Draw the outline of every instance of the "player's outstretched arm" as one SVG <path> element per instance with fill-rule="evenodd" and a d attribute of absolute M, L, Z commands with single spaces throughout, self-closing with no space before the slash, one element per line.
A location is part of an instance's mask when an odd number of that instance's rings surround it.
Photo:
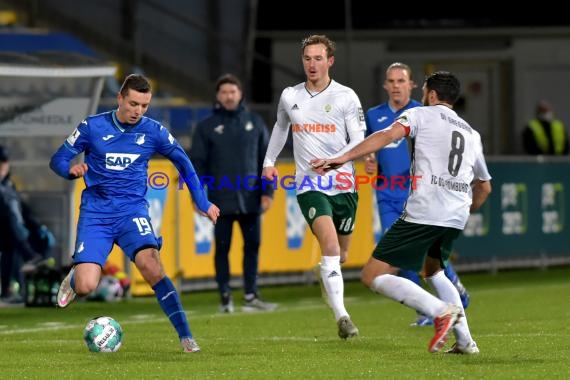
<path fill-rule="evenodd" d="M 328 159 L 320 158 L 316 158 L 309 161 L 314 171 L 321 175 L 325 174 L 327 172 L 338 168 L 348 161 L 343 156 L 336 158 L 326 158 Z"/>
<path fill-rule="evenodd" d="M 331 170 L 336 169 L 345 163 L 375 152 L 394 141 L 404 137 L 408 135 L 408 129 L 400 123 L 396 122 L 389 127 L 383 130 L 374 133 L 340 156 L 335 158 L 315 158 L 310 161 L 314 171 L 321 175 Z"/>

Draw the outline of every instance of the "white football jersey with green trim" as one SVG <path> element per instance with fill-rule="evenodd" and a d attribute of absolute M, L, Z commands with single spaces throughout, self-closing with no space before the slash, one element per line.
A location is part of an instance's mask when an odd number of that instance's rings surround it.
<path fill-rule="evenodd" d="M 409 222 L 463 229 L 467 223 L 472 197 L 471 183 L 475 179 L 486 181 L 491 179 L 484 157 L 480 134 L 475 130 L 453 110 L 443 105 L 435 105 L 415 108 L 405 111 L 396 121 L 411 129 L 409 135 L 412 139 L 412 153 L 411 174 L 415 180 L 411 185 L 410 195 L 405 208 L 404 219 Z"/>
<path fill-rule="evenodd" d="M 336 170 L 332 170 L 324 176 L 320 176 L 313 171 L 309 163 L 311 159 L 334 156 L 349 143 L 349 131 L 362 131 L 362 137 L 366 128 L 362 108 L 359 98 L 353 90 L 338 83 L 333 80 L 326 89 L 316 94 L 311 94 L 305 87 L 305 82 L 283 90 L 279 103 L 275 128 L 292 128 L 294 155 L 296 166 L 295 180 L 298 194 L 311 190 L 317 190 L 330 195 L 355 191 L 355 170 L 353 162 L 347 162 Z"/>

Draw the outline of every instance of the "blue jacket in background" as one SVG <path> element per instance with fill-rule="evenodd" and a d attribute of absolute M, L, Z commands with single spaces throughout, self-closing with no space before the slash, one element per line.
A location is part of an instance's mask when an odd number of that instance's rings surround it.
<path fill-rule="evenodd" d="M 204 183 L 208 184 L 208 199 L 219 207 L 222 215 L 257 213 L 261 212 L 260 204 L 262 195 L 273 196 L 273 187 L 269 184 L 263 184 L 260 178 L 263 167 L 263 163 L 269 139 L 269 133 L 265 123 L 259 115 L 248 110 L 241 102 L 238 109 L 234 111 L 225 110 L 221 105 L 216 104 L 212 115 L 198 123 L 193 133 L 190 156 L 198 174 Z"/>

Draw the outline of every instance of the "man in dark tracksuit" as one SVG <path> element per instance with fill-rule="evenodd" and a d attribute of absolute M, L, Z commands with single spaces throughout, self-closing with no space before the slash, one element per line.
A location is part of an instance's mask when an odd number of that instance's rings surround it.
<path fill-rule="evenodd" d="M 269 184 L 263 184 L 260 177 L 269 136 L 265 123 L 260 116 L 246 109 L 243 103 L 242 85 L 238 78 L 230 74 L 225 74 L 218 79 L 216 86 L 216 100 L 213 115 L 198 123 L 193 134 L 190 155 L 197 171 L 208 188 L 209 199 L 220 208 L 221 213 L 215 226 L 215 261 L 216 279 L 221 297 L 220 311 L 231 313 L 234 309 L 230 285 L 229 251 L 231 243 L 233 225 L 236 220 L 240 227 L 244 242 L 243 272 L 244 284 L 244 298 L 243 311 L 272 310 L 278 305 L 261 300 L 257 288 L 258 260 L 261 235 L 261 214 L 271 206 L 274 188 Z"/>
<path fill-rule="evenodd" d="M 33 271 L 36 264 L 40 262 L 48 251 L 49 246 L 40 246 L 46 238 L 54 239 L 46 234 L 52 234 L 33 217 L 30 209 L 22 200 L 16 188 L 10 178 L 10 164 L 6 149 L 0 145 L 0 265 L 0 297 L 5 300 L 14 300 L 18 299 L 18 294 L 10 294 L 10 282 L 13 277 L 14 261 L 19 254 L 25 263 L 19 269 L 23 272 Z"/>

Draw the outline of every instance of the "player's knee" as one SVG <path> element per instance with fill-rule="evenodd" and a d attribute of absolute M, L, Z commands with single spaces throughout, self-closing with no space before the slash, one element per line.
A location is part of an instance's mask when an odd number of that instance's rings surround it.
<path fill-rule="evenodd" d="M 148 250 L 144 250 L 138 253 L 135 259 L 135 263 L 139 271 L 146 282 L 152 286 L 161 280 L 165 275 L 163 268 L 158 255 L 158 251 L 154 249 L 150 249 Z"/>
<path fill-rule="evenodd" d="M 76 276 L 75 279 L 74 289 L 77 294 L 81 296 L 89 294 L 94 291 L 97 287 L 99 282 L 97 278 L 93 277 L 94 278 L 88 277 L 80 277 Z"/>

